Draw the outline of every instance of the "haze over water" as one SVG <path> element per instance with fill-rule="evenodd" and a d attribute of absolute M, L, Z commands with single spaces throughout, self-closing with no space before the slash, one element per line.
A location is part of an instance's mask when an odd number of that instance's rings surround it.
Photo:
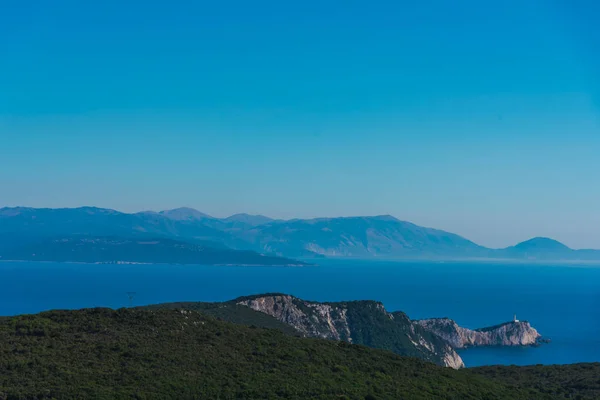
<path fill-rule="evenodd" d="M 285 292 L 308 300 L 327 301 L 369 299 L 382 301 L 389 311 L 402 310 L 413 319 L 446 316 L 454 319 L 462 326 L 473 328 L 489 326 L 510 320 L 515 312 L 519 319 L 529 321 L 543 335 L 552 339 L 552 343 L 535 348 L 491 348 L 471 349 L 460 352 L 467 366 L 494 364 L 550 364 L 600 361 L 600 267 L 534 264 L 397 262 L 342 260 L 325 260 L 317 267 L 292 268 L 272 267 L 222 267 L 166 265 L 113 265 L 0 262 L 0 282 L 4 283 L 0 296 L 0 315 L 12 315 L 59 308 L 108 307 L 117 308 L 129 305 L 126 292 L 136 292 L 134 305 L 176 301 L 224 301 L 243 295 L 272 292 Z"/>

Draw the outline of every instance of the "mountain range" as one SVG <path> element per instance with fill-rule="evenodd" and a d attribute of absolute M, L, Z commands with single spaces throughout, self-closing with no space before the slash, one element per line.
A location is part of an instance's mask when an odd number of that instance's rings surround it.
<path fill-rule="evenodd" d="M 504 249 L 492 249 L 477 244 L 461 236 L 440 230 L 422 227 L 387 215 L 379 216 L 276 220 L 260 215 L 237 214 L 226 218 L 215 218 L 191 208 L 181 208 L 156 212 L 123 213 L 114 210 L 91 207 L 57 209 L 16 207 L 0 209 L 0 257 L 21 254 L 17 259 L 27 259 L 27 254 L 37 254 L 34 246 L 44 246 L 46 254 L 57 254 L 65 251 L 65 241 L 78 244 L 81 251 L 81 237 L 129 241 L 168 243 L 175 249 L 191 244 L 202 250 L 198 255 L 220 252 L 231 256 L 218 259 L 224 264 L 255 264 L 255 257 L 260 254 L 273 257 L 304 258 L 339 257 L 395 259 L 490 259 L 576 261 L 600 261 L 600 250 L 574 250 L 550 238 L 535 238 Z M 204 263 L 206 257 L 189 258 L 177 256 L 172 259 L 185 259 L 194 263 Z M 253 262 L 245 262 L 239 251 L 252 258 Z M 288 265 L 290 260 L 282 259 L 277 262 L 282 265 Z"/>

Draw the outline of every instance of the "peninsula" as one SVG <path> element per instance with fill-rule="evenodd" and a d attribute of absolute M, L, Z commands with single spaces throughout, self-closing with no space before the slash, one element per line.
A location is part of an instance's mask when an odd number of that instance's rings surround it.
<path fill-rule="evenodd" d="M 446 318 L 423 320 L 412 320 L 402 311 L 388 312 L 382 303 L 375 301 L 317 302 L 304 300 L 285 294 L 276 293 L 243 297 L 231 301 L 219 303 L 179 303 L 163 304 L 146 307 L 151 309 L 180 308 L 204 312 L 232 322 L 278 329 L 293 335 L 342 341 L 391 351 L 400 355 L 420 358 L 440 365 L 457 369 L 464 368 L 465 364 L 456 350 L 472 346 L 527 346 L 537 344 L 541 336 L 528 322 L 514 321 L 487 328 L 472 330 L 460 327 L 453 321 Z"/>

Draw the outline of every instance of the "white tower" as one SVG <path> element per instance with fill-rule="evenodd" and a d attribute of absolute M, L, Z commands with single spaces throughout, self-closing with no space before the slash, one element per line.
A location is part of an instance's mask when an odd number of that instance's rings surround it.
<path fill-rule="evenodd" d="M 513 322 L 516 323 L 520 322 L 519 321 L 516 316 L 516 314 L 514 314 Z"/>

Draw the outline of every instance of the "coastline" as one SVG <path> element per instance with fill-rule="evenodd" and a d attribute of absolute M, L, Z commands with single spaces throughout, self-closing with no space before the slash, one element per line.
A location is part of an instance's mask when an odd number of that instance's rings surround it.
<path fill-rule="evenodd" d="M 238 264 L 234 263 L 230 264 L 202 264 L 180 263 L 164 263 L 146 262 L 124 261 L 112 261 L 108 262 L 100 261 L 93 262 L 89 261 L 63 261 L 41 260 L 8 260 L 0 259 L 0 263 L 26 263 L 75 264 L 102 265 L 167 265 L 190 266 L 197 266 L 238 267 L 313 267 L 318 266 L 318 264 L 298 263 L 274 264 Z"/>

